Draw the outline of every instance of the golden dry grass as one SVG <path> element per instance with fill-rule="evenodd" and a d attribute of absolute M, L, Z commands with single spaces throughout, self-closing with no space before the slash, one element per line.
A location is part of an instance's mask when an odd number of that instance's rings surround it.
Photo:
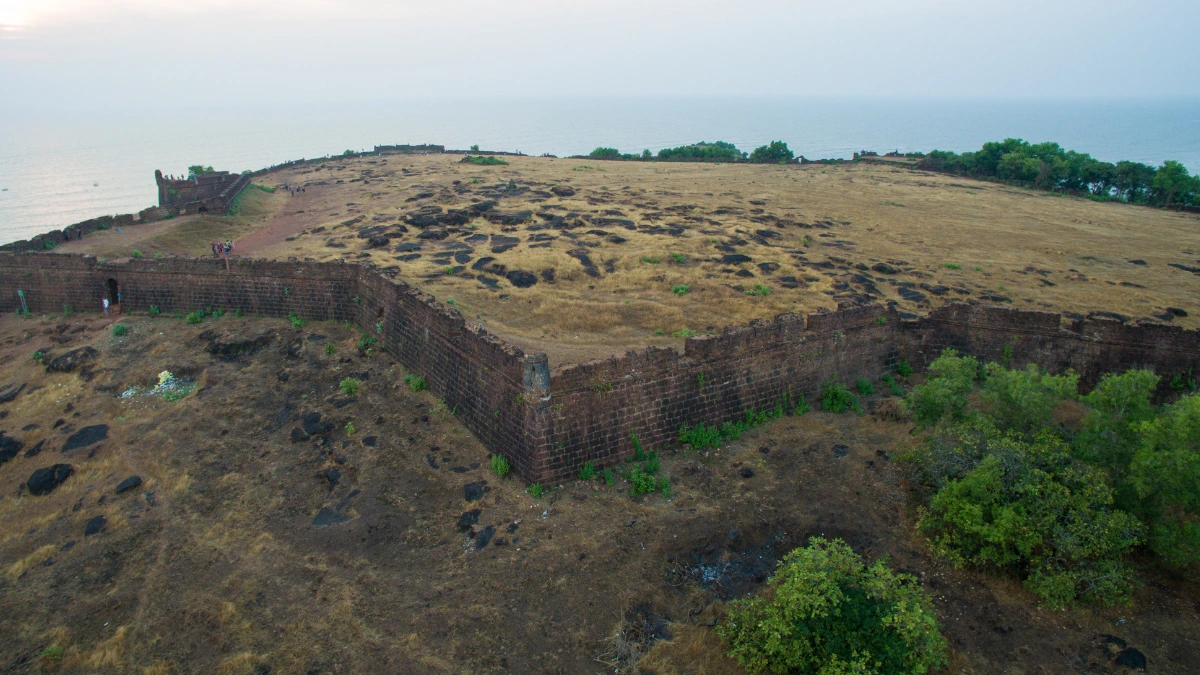
<path fill-rule="evenodd" d="M 508 166 L 462 165 L 456 155 L 363 158 L 279 170 L 256 180 L 267 185 L 306 185 L 303 195 L 248 191 L 238 218 L 194 217 L 130 228 L 61 247 L 116 258 L 139 246 L 144 254 L 206 255 L 211 238 L 240 237 L 238 254 L 369 263 L 456 305 L 468 317 L 530 351 L 547 351 L 554 365 L 651 345 L 680 345 L 679 331 L 710 332 L 783 313 L 835 309 L 839 302 L 885 302 L 916 315 L 953 300 L 1082 314 L 1101 309 L 1144 321 L 1167 321 L 1190 328 L 1200 327 L 1200 276 L 1168 265 L 1200 266 L 1200 218 L 1194 215 L 1075 198 L 916 171 L 886 163 L 773 166 L 580 161 L 567 159 L 510 157 Z M 497 212 L 533 211 L 531 220 L 511 227 L 475 217 L 444 241 L 425 241 L 418 260 L 397 260 L 396 244 L 418 242 L 416 227 L 401 234 L 398 219 L 422 207 L 461 208 L 486 199 L 498 200 Z M 515 288 L 504 277 L 471 268 L 485 255 L 508 270 L 555 274 L 529 288 Z M 388 247 L 368 249 L 359 228 L 379 226 L 391 237 Z M 518 246 L 498 254 L 476 235 L 517 237 Z M 531 230 L 553 215 L 581 223 L 576 229 Z M 466 240 L 473 249 L 466 264 L 456 262 L 445 245 Z M 752 261 L 725 265 L 717 259 L 732 251 Z M 571 252 L 585 252 L 595 265 L 592 275 Z M 546 191 L 553 186 L 571 187 L 575 195 L 561 197 Z M 671 293 L 677 284 L 690 287 L 686 296 Z M 747 295 L 761 283 L 770 295 Z M 893 267 L 891 274 L 870 269 L 880 263 Z M 1183 310 L 1188 316 L 1168 317 L 1167 308 Z M 627 220 L 633 229 L 598 219 Z"/>

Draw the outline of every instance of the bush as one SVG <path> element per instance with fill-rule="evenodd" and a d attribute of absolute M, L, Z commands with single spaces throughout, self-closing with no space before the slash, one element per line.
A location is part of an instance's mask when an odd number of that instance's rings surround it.
<path fill-rule="evenodd" d="M 746 295 L 753 296 L 765 296 L 770 295 L 771 291 L 769 287 L 762 283 L 756 283 L 753 287 L 745 292 Z"/>
<path fill-rule="evenodd" d="M 505 477 L 510 472 L 511 468 L 507 459 L 501 455 L 497 454 L 494 454 L 491 459 L 490 464 L 491 468 L 496 475 L 501 478 Z"/>
<path fill-rule="evenodd" d="M 1106 605 L 1128 601 L 1132 575 L 1123 558 L 1139 543 L 1144 528 L 1132 515 L 1113 508 L 1113 494 L 1105 473 L 1073 459 L 1066 444 L 1050 433 L 1040 433 L 1032 442 L 1013 432 L 1003 433 L 983 418 L 971 423 L 947 429 L 907 459 L 915 463 L 918 480 L 934 494 L 919 518 L 918 528 L 925 533 L 934 552 L 960 567 L 966 565 L 1018 574 L 1028 589 L 1054 609 L 1082 602 L 1096 602 Z"/>
<path fill-rule="evenodd" d="M 36 363 L 40 365 L 45 363 L 47 357 L 45 352 L 41 350 L 36 350 L 32 355 L 32 360 Z"/>
<path fill-rule="evenodd" d="M 959 357 L 954 349 L 947 349 L 929 365 L 927 382 L 914 388 L 901 402 L 901 407 L 909 413 L 919 427 L 933 426 L 943 419 L 955 422 L 964 419 L 967 402 L 967 396 L 972 390 L 975 376 L 978 371 L 978 361 L 973 357 Z"/>
<path fill-rule="evenodd" d="M 857 399 L 845 386 L 838 382 L 834 381 L 827 381 L 822 386 L 822 409 L 828 411 L 840 414 L 850 409 L 857 407 Z"/>
<path fill-rule="evenodd" d="M 715 630 L 725 642 L 729 654 L 751 673 L 860 674 L 920 674 L 947 664 L 947 646 L 940 633 L 932 603 L 914 576 L 892 572 L 882 560 L 868 566 L 841 540 L 812 539 L 807 547 L 794 550 L 785 556 L 759 596 L 733 602 L 725 619 Z"/>
<path fill-rule="evenodd" d="M 426 378 L 423 376 L 419 376 L 412 374 L 410 374 L 405 376 L 404 382 L 409 386 L 412 392 L 416 393 L 428 389 L 428 384 Z"/>
<path fill-rule="evenodd" d="M 468 155 L 460 162 L 475 165 L 487 166 L 500 165 L 508 165 L 507 161 L 491 155 L 485 156 L 474 156 Z"/>
<path fill-rule="evenodd" d="M 717 141 L 712 143 L 702 142 L 692 145 L 662 149 L 657 154 L 658 160 L 673 161 L 737 161 L 745 159 L 746 154 L 737 149 L 732 143 Z"/>
<path fill-rule="evenodd" d="M 324 352 L 328 355 L 333 355 L 336 350 L 335 346 L 331 343 L 327 343 L 324 348 Z"/>
<path fill-rule="evenodd" d="M 127 333 L 127 326 L 122 323 L 117 323 L 112 326 L 112 335 L 115 337 L 124 337 Z"/>
<path fill-rule="evenodd" d="M 1137 510 L 1149 525 L 1149 548 L 1171 567 L 1195 569 L 1200 563 L 1200 395 L 1188 395 L 1168 407 L 1156 420 L 1139 424 L 1142 440 L 1130 467 L 1131 480 L 1139 498 Z"/>
<path fill-rule="evenodd" d="M 765 145 L 754 149 L 749 157 L 749 161 L 753 163 L 786 163 L 792 161 L 794 155 L 785 142 L 781 141 L 771 141 L 769 145 Z"/>
<path fill-rule="evenodd" d="M 355 426 L 352 421 L 347 422 L 344 428 L 348 435 L 353 435 L 356 430 Z"/>
<path fill-rule="evenodd" d="M 859 392 L 861 394 L 865 396 L 870 396 L 874 394 L 874 387 L 872 382 L 866 378 L 859 378 L 856 383 L 856 388 Z"/>
<path fill-rule="evenodd" d="M 526 492 L 531 495 L 535 499 L 539 499 L 543 496 L 544 492 L 543 486 L 539 483 L 534 483 L 526 488 Z"/>
<path fill-rule="evenodd" d="M 1072 442 L 1077 457 L 1108 472 L 1120 491 L 1127 478 L 1127 470 L 1141 442 L 1140 426 L 1154 419 L 1157 410 L 1150 400 L 1159 383 L 1159 377 L 1146 370 L 1130 370 L 1121 374 L 1107 373 L 1089 394 L 1081 399 L 1090 408 Z"/>
<path fill-rule="evenodd" d="M 1071 373 L 1060 376 L 1046 374 L 1032 363 L 1024 370 L 1010 370 L 999 364 L 989 363 L 985 368 L 985 376 L 982 386 L 981 398 L 985 412 L 998 427 L 1031 435 L 1051 422 L 1054 408 L 1065 400 L 1077 397 L 1078 375 Z"/>
<path fill-rule="evenodd" d="M 915 372 L 911 365 L 908 363 L 907 359 L 901 358 L 894 367 L 894 372 L 901 377 L 907 377 L 911 375 Z"/>
<path fill-rule="evenodd" d="M 303 318 L 293 313 L 289 313 L 288 317 L 290 324 L 293 328 L 301 328 L 305 326 L 306 322 Z"/>
<path fill-rule="evenodd" d="M 602 147 L 598 147 L 589 153 L 588 157 L 594 158 L 615 159 L 621 158 L 621 154 L 619 150 L 615 148 Z"/>
<path fill-rule="evenodd" d="M 161 309 L 156 305 L 151 305 L 147 313 L 152 317 L 158 317 L 161 313 Z"/>
<path fill-rule="evenodd" d="M 134 258 L 142 258 L 143 256 L 142 252 L 140 250 L 134 249 L 130 255 Z"/>
<path fill-rule="evenodd" d="M 615 480 L 614 473 L 611 468 L 607 467 L 603 470 L 603 478 L 606 485 L 610 487 L 614 484 Z"/>
<path fill-rule="evenodd" d="M 583 481 L 591 481 L 596 475 L 595 465 L 594 461 L 586 461 L 580 469 L 579 474 L 579 479 Z"/>
<path fill-rule="evenodd" d="M 356 378 L 344 378 L 339 383 L 339 387 L 344 394 L 352 396 L 357 394 L 360 383 Z"/>
<path fill-rule="evenodd" d="M 362 335 L 357 344 L 358 351 L 365 353 L 369 351 L 371 347 L 377 343 L 377 339 L 372 336 Z"/>
<path fill-rule="evenodd" d="M 671 286 L 671 292 L 676 295 L 681 296 L 686 295 L 690 290 L 690 286 L 683 284 L 678 285 Z"/>
<path fill-rule="evenodd" d="M 189 324 L 198 324 L 202 322 L 203 318 L 203 314 L 198 311 L 193 311 L 186 315 L 185 321 Z"/>

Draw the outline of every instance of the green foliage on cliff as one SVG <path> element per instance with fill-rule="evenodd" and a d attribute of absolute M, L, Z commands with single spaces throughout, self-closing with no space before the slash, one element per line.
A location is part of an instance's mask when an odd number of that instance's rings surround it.
<path fill-rule="evenodd" d="M 1190 176 L 1188 170 L 1179 162 L 1167 160 L 1159 168 L 1131 161 L 1113 163 L 1096 160 L 1087 154 L 1064 149 L 1055 142 L 1032 144 L 1020 139 L 1009 138 L 1003 141 L 985 143 L 979 151 L 962 153 L 936 150 L 928 153 L 917 165 L 923 169 L 1005 181 L 1038 188 L 1087 195 L 1100 200 L 1116 200 L 1162 207 L 1200 205 L 1200 177 Z"/>
<path fill-rule="evenodd" d="M 786 163 L 794 160 L 794 155 L 785 142 L 781 141 L 773 141 L 768 145 L 760 146 L 753 151 L 749 157 L 749 161 L 753 163 Z"/>
<path fill-rule="evenodd" d="M 703 161 L 722 162 L 741 161 L 746 159 L 746 153 L 740 151 L 733 144 L 721 141 L 716 141 L 712 143 L 702 142 L 696 144 L 663 149 L 658 152 L 657 159 L 667 161 Z"/>

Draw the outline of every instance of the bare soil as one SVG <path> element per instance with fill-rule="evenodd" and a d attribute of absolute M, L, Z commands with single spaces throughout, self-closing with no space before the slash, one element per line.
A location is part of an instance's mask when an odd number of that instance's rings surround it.
<path fill-rule="evenodd" d="M 170 318 L 124 317 L 129 333 L 114 338 L 106 318 L 78 314 L 67 319 L 0 317 L 0 385 L 26 385 L 11 401 L 0 403 L 0 429 L 22 446 L 0 469 L 0 668 L 5 672 L 130 673 L 739 673 L 711 631 L 727 601 L 758 589 L 780 555 L 815 535 L 841 538 L 870 560 L 886 555 L 893 567 L 916 574 L 935 601 L 952 653 L 953 673 L 1126 673 L 1113 657 L 1124 647 L 1140 650 L 1153 673 L 1200 673 L 1200 586 L 1142 567 L 1144 582 L 1130 607 L 1053 612 L 1041 609 L 1015 580 L 960 571 L 930 557 L 917 536 L 893 457 L 915 442 L 908 425 L 888 418 L 888 400 L 871 398 L 867 417 L 818 413 L 775 421 L 708 455 L 661 448 L 674 495 L 630 499 L 627 482 L 571 481 L 534 500 L 517 481 L 490 473 L 486 451 L 429 392 L 413 393 L 387 356 L 358 354 L 356 332 L 341 325 L 312 323 L 299 330 L 280 320 L 220 317 L 195 326 Z M 163 369 L 196 384 L 196 390 L 178 402 L 123 392 L 156 384 Z M 48 495 L 32 496 L 25 484 L 35 469 L 70 463 L 74 472 Z M 87 346 L 69 372 L 49 372 L 29 357 L 38 349 L 51 361 Z M 104 439 L 62 452 L 69 439 L 106 424 Z M 355 396 L 337 389 L 346 376 L 362 381 Z M 119 494 L 116 486 L 135 474 L 144 482 Z"/>

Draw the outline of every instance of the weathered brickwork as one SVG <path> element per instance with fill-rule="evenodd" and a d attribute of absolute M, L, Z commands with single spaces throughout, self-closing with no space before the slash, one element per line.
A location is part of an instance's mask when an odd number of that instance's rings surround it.
<path fill-rule="evenodd" d="M 222 171 L 207 173 L 184 179 L 179 179 L 164 177 L 161 171 L 156 170 L 155 175 L 158 192 L 159 206 L 172 209 L 181 214 L 208 212 L 222 214 L 228 211 L 233 200 L 250 182 L 250 176 Z"/>
<path fill-rule="evenodd" d="M 1175 374 L 1191 379 L 1200 375 L 1200 332 L 1159 325 L 1129 325 L 1101 319 L 1064 320 L 1060 315 L 971 305 L 949 305 L 913 321 L 901 321 L 895 313 L 875 305 L 804 317 L 788 314 L 716 335 L 688 338 L 683 352 L 657 348 L 549 371 L 545 354 L 526 355 L 415 288 L 354 264 L 238 259 L 226 270 L 223 262 L 210 259 L 135 260 L 105 264 L 90 256 L 42 254 L 0 254 L 0 310 L 19 311 L 18 289 L 23 291 L 31 313 L 59 313 L 65 305 L 97 312 L 103 299 L 119 293 L 123 311 L 187 312 L 208 307 L 281 317 L 294 313 L 310 320 L 352 321 L 412 374 L 426 377 L 429 389 L 488 449 L 509 459 L 516 474 L 530 482 L 552 483 L 572 479 L 586 460 L 602 467 L 618 463 L 632 451 L 631 436 L 636 435 L 648 449 L 672 443 L 682 425 L 717 424 L 803 396 L 815 405 L 823 382 L 835 378 L 847 384 L 862 376 L 877 379 L 903 357 L 919 369 L 948 347 L 988 360 L 1008 360 L 1017 367 L 1031 362 L 1053 371 L 1076 370 L 1087 388 L 1104 373 L 1135 367 L 1152 369 L 1163 378 L 1164 391 Z"/>

